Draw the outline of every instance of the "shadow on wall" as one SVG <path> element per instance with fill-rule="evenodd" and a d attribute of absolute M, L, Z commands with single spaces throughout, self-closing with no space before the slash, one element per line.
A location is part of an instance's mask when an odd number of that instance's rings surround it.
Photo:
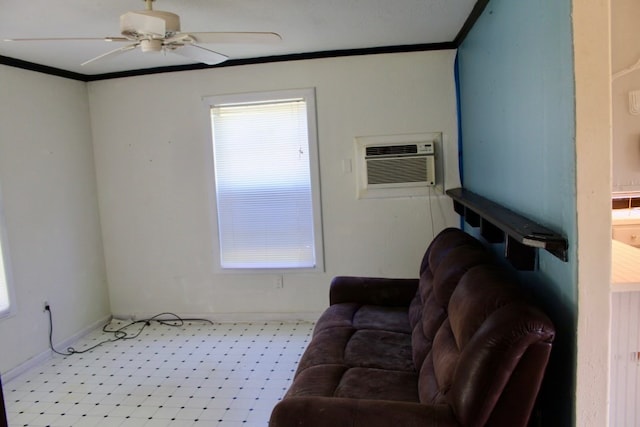
<path fill-rule="evenodd" d="M 575 398 L 573 390 L 575 390 L 575 374 L 577 346 L 575 333 L 577 326 L 576 313 L 573 312 L 572 305 L 564 300 L 562 295 L 558 294 L 551 280 L 539 272 L 519 272 L 522 282 L 527 287 L 534 297 L 538 306 L 542 308 L 553 322 L 556 329 L 556 335 L 543 383 L 538 398 L 536 414 L 539 423 L 532 426 L 550 427 L 554 426 L 563 427 L 575 425 L 574 415 L 575 411 Z"/>

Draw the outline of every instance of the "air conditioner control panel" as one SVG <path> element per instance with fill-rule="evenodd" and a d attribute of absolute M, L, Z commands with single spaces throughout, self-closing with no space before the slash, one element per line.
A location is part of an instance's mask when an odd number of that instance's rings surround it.
<path fill-rule="evenodd" d="M 434 143 L 433 141 L 430 141 L 426 142 L 420 142 L 416 144 L 417 146 L 417 150 L 418 154 L 434 155 L 435 153 Z"/>

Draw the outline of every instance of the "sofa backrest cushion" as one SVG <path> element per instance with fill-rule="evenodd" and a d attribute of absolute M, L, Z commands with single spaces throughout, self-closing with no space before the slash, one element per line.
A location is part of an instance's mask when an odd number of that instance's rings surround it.
<path fill-rule="evenodd" d="M 446 228 L 439 233 L 432 241 L 428 247 L 423 258 L 420 268 L 420 276 L 424 270 L 429 269 L 433 272 L 438 266 L 442 259 L 447 255 L 449 251 L 459 246 L 467 244 L 476 245 L 480 245 L 480 243 L 474 238 L 460 229 L 454 228 Z"/>
<path fill-rule="evenodd" d="M 434 271 L 434 275 L 432 284 L 433 288 L 433 294 L 437 304 L 445 308 L 448 306 L 451 297 L 463 275 L 471 268 L 477 265 L 484 264 L 491 264 L 495 262 L 493 255 L 487 250 L 479 245 L 466 244 L 454 248 L 443 258 Z"/>
<path fill-rule="evenodd" d="M 413 361 L 417 371 L 419 371 L 427 355 L 431 350 L 436 333 L 446 318 L 448 301 L 459 281 L 466 271 L 475 265 L 494 262 L 492 254 L 484 248 L 481 243 L 471 236 L 458 229 L 448 228 L 439 233 L 427 249 L 421 265 L 419 288 L 409 310 L 409 317 L 412 333 Z"/>

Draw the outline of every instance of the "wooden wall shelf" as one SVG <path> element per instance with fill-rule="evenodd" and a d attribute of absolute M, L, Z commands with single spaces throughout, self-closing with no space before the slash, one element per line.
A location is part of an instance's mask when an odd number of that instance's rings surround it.
<path fill-rule="evenodd" d="M 567 239 L 551 230 L 528 219 L 496 203 L 463 188 L 449 189 L 445 193 L 453 199 L 455 211 L 464 218 L 467 223 L 473 227 L 480 227 L 480 232 L 484 239 L 491 243 L 505 243 L 505 256 L 518 270 L 532 270 L 536 269 L 537 249 L 542 249 L 546 250 L 563 261 L 568 261 L 568 243 Z"/>

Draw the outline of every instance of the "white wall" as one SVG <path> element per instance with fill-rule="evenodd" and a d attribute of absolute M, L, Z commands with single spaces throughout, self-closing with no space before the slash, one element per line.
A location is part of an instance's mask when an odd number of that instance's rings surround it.
<path fill-rule="evenodd" d="M 426 197 L 396 199 L 356 200 L 356 174 L 343 172 L 343 159 L 354 159 L 354 137 L 440 131 L 445 137 L 448 188 L 457 186 L 457 129 L 453 72 L 454 51 L 435 51 L 276 63 L 144 76 L 89 83 L 89 93 L 100 208 L 112 311 L 116 315 L 148 315 L 163 311 L 243 318 L 255 314 L 317 313 L 327 305 L 329 278 L 339 274 L 348 274 L 416 277 L 420 260 L 432 233 L 429 205 Z M 316 87 L 326 270 L 324 274 L 286 274 L 283 289 L 276 288 L 276 276 L 220 273 L 215 270 L 215 224 L 211 202 L 212 165 L 208 114 L 201 98 L 208 95 L 305 87 Z M 459 223 L 447 197 L 432 197 L 435 229 Z"/>
<path fill-rule="evenodd" d="M 612 83 L 613 144 L 613 191 L 640 191 L 640 116 L 631 114 L 629 110 L 629 91 L 640 91 L 640 68 L 630 73 L 615 79 Z M 611 60 L 613 73 L 625 70 L 640 60 L 640 43 L 638 39 L 638 23 L 640 19 L 640 3 L 636 0 L 611 0 Z"/>
<path fill-rule="evenodd" d="M 15 294 L 16 315 L 0 321 L 0 371 L 4 373 L 32 358 L 48 351 L 48 317 L 43 311 L 43 301 L 48 300 L 54 313 L 55 330 L 54 341 L 67 339 L 109 315 L 109 305 L 99 220 L 91 139 L 88 97 L 84 83 L 0 65 L 0 176 Z"/>

